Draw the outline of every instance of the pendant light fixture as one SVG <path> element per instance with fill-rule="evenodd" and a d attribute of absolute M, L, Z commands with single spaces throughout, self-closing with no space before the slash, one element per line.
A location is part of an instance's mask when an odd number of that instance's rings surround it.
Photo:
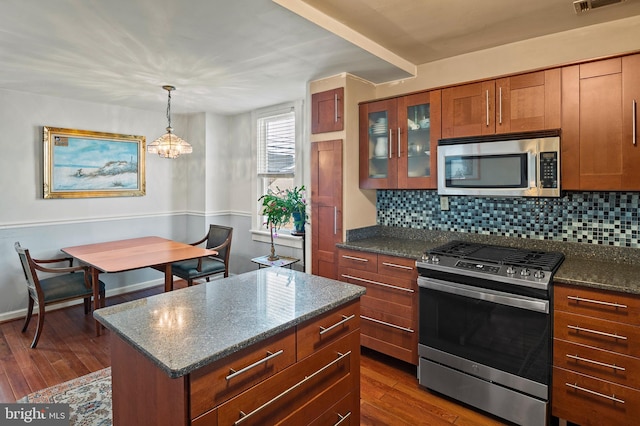
<path fill-rule="evenodd" d="M 171 91 L 175 90 L 174 86 L 166 85 L 161 87 L 168 91 L 168 100 L 166 114 L 168 122 L 167 133 L 166 133 L 148 145 L 148 153 L 154 154 L 158 154 L 160 157 L 173 159 L 183 154 L 187 154 L 192 153 L 192 149 L 191 145 L 179 137 L 172 133 L 173 129 L 171 126 L 171 111 L 170 107 L 171 101 Z"/>

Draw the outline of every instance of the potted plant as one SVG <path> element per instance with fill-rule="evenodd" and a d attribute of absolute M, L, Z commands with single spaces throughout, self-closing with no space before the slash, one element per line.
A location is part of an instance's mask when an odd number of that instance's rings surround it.
<path fill-rule="evenodd" d="M 295 230 L 298 233 L 305 233 L 305 224 L 308 220 L 307 208 L 307 204 L 305 196 L 305 186 L 303 185 L 300 187 L 295 187 L 292 189 L 285 190 L 285 201 L 290 211 L 293 218 Z"/>
<path fill-rule="evenodd" d="M 284 193 L 277 188 L 277 192 L 270 190 L 257 200 L 262 202 L 261 207 L 261 214 L 267 217 L 266 224 L 270 231 L 271 249 L 269 260 L 276 260 L 279 258 L 275 253 L 274 242 L 273 244 L 274 233 L 282 226 L 288 223 L 291 219 L 292 212 L 286 200 L 286 193 Z"/>

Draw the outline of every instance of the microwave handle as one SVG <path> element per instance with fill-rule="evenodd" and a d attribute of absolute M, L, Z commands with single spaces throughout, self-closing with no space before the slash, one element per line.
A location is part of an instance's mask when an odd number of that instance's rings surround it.
<path fill-rule="evenodd" d="M 528 165 L 527 166 L 529 171 L 528 176 L 529 174 L 529 189 L 534 189 L 538 187 L 538 182 L 540 182 L 539 168 L 537 166 L 537 154 L 528 150 L 527 155 L 527 161 Z"/>

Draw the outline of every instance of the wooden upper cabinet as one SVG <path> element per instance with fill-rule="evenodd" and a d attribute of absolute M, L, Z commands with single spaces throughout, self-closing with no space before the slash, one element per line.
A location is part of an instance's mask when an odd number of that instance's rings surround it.
<path fill-rule="evenodd" d="M 447 138 L 482 135 L 495 133 L 494 107 L 495 89 L 495 81 L 491 81 L 469 84 L 442 89 L 442 138 Z"/>
<path fill-rule="evenodd" d="M 312 132 L 313 134 L 337 131 L 343 130 L 344 126 L 343 118 L 344 114 L 344 87 L 313 94 L 311 101 L 311 112 Z"/>
<path fill-rule="evenodd" d="M 549 70 L 519 75 L 496 80 L 496 133 L 522 132 L 539 130 L 556 129 L 561 128 L 561 70 L 557 68 Z"/>
<path fill-rule="evenodd" d="M 489 135 L 499 133 L 521 132 L 561 128 L 561 69 L 542 71 L 448 88 L 442 91 L 442 138 Z"/>
<path fill-rule="evenodd" d="M 561 172 L 563 189 L 572 190 L 640 190 L 640 150 L 636 134 L 634 140 L 634 128 L 637 128 L 637 113 L 636 102 L 640 97 L 640 54 L 626 57 L 610 59 L 566 67 L 562 69 L 562 168 Z"/>
<path fill-rule="evenodd" d="M 436 90 L 396 98 L 360 104 L 360 187 L 368 189 L 425 189 L 436 188 L 436 150 L 441 128 L 441 90 Z"/>

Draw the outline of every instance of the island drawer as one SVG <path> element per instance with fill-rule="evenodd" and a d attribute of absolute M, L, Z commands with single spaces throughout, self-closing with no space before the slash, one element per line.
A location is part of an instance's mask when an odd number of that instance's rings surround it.
<path fill-rule="evenodd" d="M 352 332 L 360 327 L 360 305 L 359 301 L 354 301 L 338 309 L 333 310 L 314 319 L 299 325 L 297 328 L 297 357 L 298 361 L 321 349 L 331 343 Z"/>
<path fill-rule="evenodd" d="M 239 425 L 254 425 L 277 424 L 294 415 L 298 407 L 302 408 L 323 393 L 328 395 L 335 394 L 339 398 L 355 387 L 359 386 L 359 333 L 355 332 L 330 344 L 319 351 L 269 379 L 254 386 L 250 391 L 241 394 L 218 407 L 218 425 L 231 425 L 240 420 Z"/>
<path fill-rule="evenodd" d="M 552 415 L 583 425 L 631 425 L 640 418 L 640 392 L 634 389 L 566 370 L 554 366 L 553 373 L 553 392 Z"/>
<path fill-rule="evenodd" d="M 281 371 L 296 362 L 296 347 L 295 330 L 291 329 L 250 347 L 240 351 L 230 359 L 226 358 L 195 371 L 190 374 L 191 416 L 194 418 L 204 413 L 217 405 L 242 392 L 252 386 Z"/>
<path fill-rule="evenodd" d="M 623 385 L 635 388 L 640 388 L 640 358 L 632 357 L 609 351 L 602 350 L 573 343 L 558 339 L 554 339 L 554 365 L 563 368 Z"/>
<path fill-rule="evenodd" d="M 593 317 L 626 323 L 634 325 L 640 324 L 640 297 L 633 295 L 615 292 L 589 288 L 560 285 L 554 285 L 554 305 L 555 309 Z"/>
<path fill-rule="evenodd" d="M 344 426 L 353 426 L 360 425 L 360 419 L 356 417 L 355 413 L 351 410 L 359 404 L 356 393 L 350 393 L 328 409 L 319 417 L 309 424 L 309 426 L 337 425 Z"/>
<path fill-rule="evenodd" d="M 561 311 L 555 311 L 554 328 L 554 337 L 560 339 L 578 343 L 620 353 L 625 355 L 636 356 L 640 353 L 640 327 L 632 326 L 627 324 L 599 319 L 570 313 Z"/>
<path fill-rule="evenodd" d="M 363 270 L 373 272 L 377 271 L 378 254 L 374 253 L 339 249 L 338 253 L 339 257 L 339 266 L 344 267 L 351 268 L 359 270 Z"/>

